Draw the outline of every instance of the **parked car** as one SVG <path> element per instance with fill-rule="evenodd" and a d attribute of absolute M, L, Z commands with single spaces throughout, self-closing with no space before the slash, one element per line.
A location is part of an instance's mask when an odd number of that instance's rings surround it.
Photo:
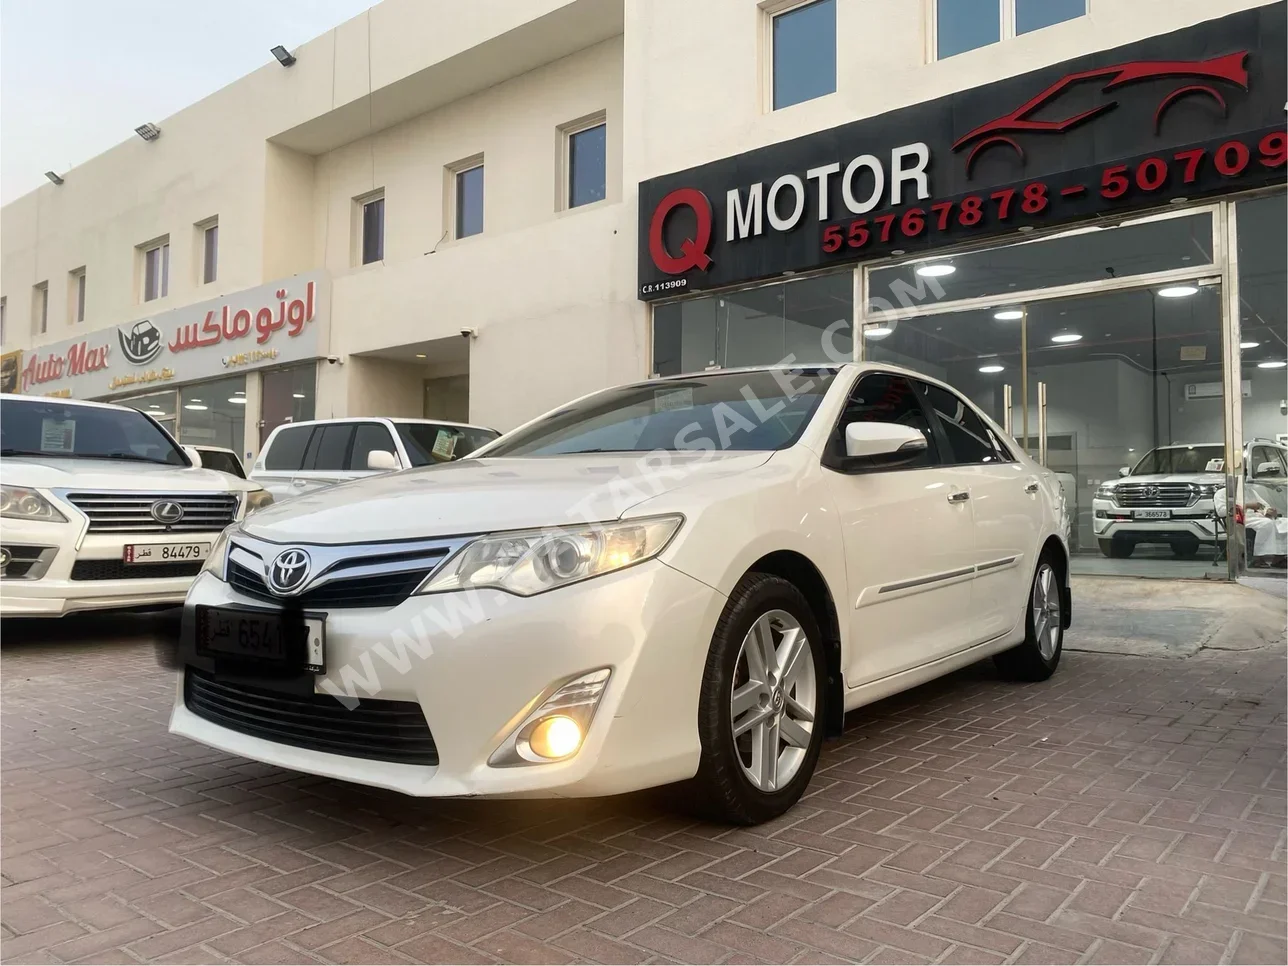
<path fill-rule="evenodd" d="M 0 455 L 3 459 L 3 485 L 0 489 L 0 616 L 59 616 L 73 611 L 180 604 L 223 528 L 273 501 L 270 493 L 258 486 L 194 464 L 179 444 L 151 417 L 124 406 L 4 394 L 0 399 Z"/>
<path fill-rule="evenodd" d="M 274 506 L 228 531 L 187 597 L 179 655 L 184 674 L 169 730 L 241 757 L 422 796 L 590 796 L 687 781 L 686 802 L 723 821 L 754 824 L 782 813 L 800 797 L 814 770 L 824 733 L 839 733 L 844 713 L 991 655 L 1006 677 L 1042 681 L 1056 670 L 1071 609 L 1060 485 L 950 386 L 904 371 L 869 363 L 828 368 L 735 370 L 648 381 L 591 394 L 540 417 L 461 461 L 347 484 Z"/>
<path fill-rule="evenodd" d="M 366 417 L 349 419 L 332 419 L 282 424 L 274 429 L 253 465 L 249 478 L 267 488 L 278 499 L 296 496 L 339 483 L 405 468 L 423 466 L 460 459 L 499 436 L 499 432 L 485 427 L 447 421 Z"/>
<path fill-rule="evenodd" d="M 1214 502 L 1214 493 L 1225 488 L 1224 445 L 1219 443 L 1162 446 L 1150 451 L 1133 467 L 1121 467 L 1119 480 L 1102 482 L 1093 501 L 1094 529 L 1102 555 L 1117 558 L 1130 557 L 1139 544 L 1167 544 L 1178 559 L 1194 558 L 1202 547 L 1225 543 L 1226 531 Z M 1272 440 L 1254 439 L 1245 445 L 1243 455 L 1246 481 L 1269 480 L 1283 482 L 1288 464 L 1288 447 Z"/>
<path fill-rule="evenodd" d="M 203 445 L 184 445 L 185 450 L 197 465 L 227 473 L 242 479 L 246 479 L 246 474 L 240 458 L 236 452 L 228 448 Z"/>

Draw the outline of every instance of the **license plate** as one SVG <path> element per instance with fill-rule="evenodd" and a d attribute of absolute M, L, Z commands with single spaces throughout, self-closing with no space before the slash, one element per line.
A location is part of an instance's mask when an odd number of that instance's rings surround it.
<path fill-rule="evenodd" d="M 318 615 L 287 615 L 274 611 L 240 610 L 200 606 L 196 610 L 196 648 L 199 653 L 240 659 L 252 662 L 274 664 L 285 667 L 300 667 L 305 670 L 320 673 L 325 672 L 325 617 Z"/>
<path fill-rule="evenodd" d="M 1138 509 L 1134 511 L 1134 518 L 1139 520 L 1162 519 L 1170 519 L 1171 515 L 1170 509 Z"/>
<path fill-rule="evenodd" d="M 128 564 L 142 564 L 187 561 L 202 561 L 210 555 L 211 543 L 167 543 L 165 544 L 146 544 L 124 545 L 122 561 Z"/>

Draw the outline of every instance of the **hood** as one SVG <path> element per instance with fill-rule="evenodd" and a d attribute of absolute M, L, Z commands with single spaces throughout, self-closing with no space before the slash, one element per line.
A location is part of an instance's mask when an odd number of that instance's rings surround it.
<path fill-rule="evenodd" d="M 1224 474 L 1218 473 L 1199 472 L 1194 473 L 1146 474 L 1129 476 L 1113 481 L 1115 485 L 1130 484 L 1165 483 L 1221 484 L 1225 479 Z"/>
<path fill-rule="evenodd" d="M 648 454 L 603 454 L 534 458 L 475 458 L 362 479 L 299 496 L 256 512 L 243 528 L 251 535 L 276 542 L 341 543 L 434 537 L 563 525 L 618 518 L 634 505 L 692 484 L 746 472 L 769 461 L 770 451 L 719 455 L 671 453 L 668 466 L 659 470 Z"/>
<path fill-rule="evenodd" d="M 126 460 L 64 459 L 12 457 L 4 459 L 4 483 L 12 485 L 48 489 L 71 489 L 172 492 L 201 491 L 244 491 L 258 488 L 255 484 L 246 482 L 218 471 L 196 467 L 182 467 Z"/>

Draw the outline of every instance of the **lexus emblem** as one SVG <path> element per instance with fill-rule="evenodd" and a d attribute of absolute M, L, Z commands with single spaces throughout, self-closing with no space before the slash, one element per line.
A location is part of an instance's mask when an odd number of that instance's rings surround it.
<path fill-rule="evenodd" d="M 184 518 L 184 511 L 181 505 L 172 501 L 156 501 L 150 508 L 150 514 L 156 522 L 168 526 L 176 524 Z"/>
<path fill-rule="evenodd" d="M 1157 499 L 1161 493 L 1160 487 L 1156 485 L 1147 485 L 1143 491 L 1143 495 L 1148 499 Z"/>
<path fill-rule="evenodd" d="M 311 558 L 305 550 L 298 548 L 292 548 L 279 553 L 269 568 L 267 581 L 270 589 L 275 593 L 281 595 L 290 595 L 299 591 L 307 580 L 311 569 Z"/>

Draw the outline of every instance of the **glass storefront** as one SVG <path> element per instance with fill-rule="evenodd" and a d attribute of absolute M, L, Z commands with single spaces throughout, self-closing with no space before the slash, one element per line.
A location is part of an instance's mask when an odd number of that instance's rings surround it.
<path fill-rule="evenodd" d="M 181 413 L 179 440 L 184 444 L 217 446 L 230 449 L 240 455 L 244 454 L 244 430 L 246 399 L 245 376 L 191 385 L 180 390 Z"/>
<path fill-rule="evenodd" d="M 316 363 L 310 363 L 278 369 L 266 370 L 261 373 L 261 411 L 259 443 L 261 447 L 273 429 L 284 423 L 311 420 L 315 418 L 316 400 Z"/>

